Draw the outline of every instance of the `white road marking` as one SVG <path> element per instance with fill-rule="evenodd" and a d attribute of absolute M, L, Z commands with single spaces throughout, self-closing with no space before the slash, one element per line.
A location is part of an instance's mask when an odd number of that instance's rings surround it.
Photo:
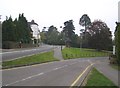
<path fill-rule="evenodd" d="M 64 68 L 68 66 L 69 65 L 63 65 L 63 66 L 55 68 L 52 70 L 46 72 L 42 72 L 38 74 L 30 76 L 26 78 L 13 82 L 5 85 L 5 86 L 9 86 L 14 84 L 17 83 L 30 79 L 44 74 L 52 71 Z M 73 62 L 75 63 L 69 64 L 72 65 L 76 63 L 78 62 Z M 53 62 L 52 61 L 52 63 L 53 63 Z"/>
<path fill-rule="evenodd" d="M 69 65 L 63 65 L 65 66 L 58 67 L 53 69 L 53 70 L 57 70 L 68 66 Z"/>
<path fill-rule="evenodd" d="M 55 68 L 52 70 L 57 70 L 59 68 Z"/>
<path fill-rule="evenodd" d="M 34 77 L 36 77 L 44 74 L 50 72 L 54 70 L 56 70 L 69 66 L 67 65 L 63 65 L 65 66 L 54 68 L 54 69 L 44 73 L 45 72 L 40 73 L 36 75 L 30 76 L 26 78 L 16 81 L 12 83 L 7 84 L 4 86 L 8 86 L 16 83 L 30 79 Z"/>
<path fill-rule="evenodd" d="M 30 76 L 21 80 L 16 81 L 12 83 L 7 84 L 4 86 L 7 86 L 20 82 L 30 79 L 34 77 L 35 77 L 45 74 L 43 73 L 43 72 L 36 75 Z"/>

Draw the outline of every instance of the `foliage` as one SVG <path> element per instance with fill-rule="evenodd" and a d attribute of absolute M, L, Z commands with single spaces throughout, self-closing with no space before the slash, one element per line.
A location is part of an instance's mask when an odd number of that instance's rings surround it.
<path fill-rule="evenodd" d="M 15 26 L 11 17 L 10 15 L 9 19 L 5 19 L 7 20 L 3 22 L 2 25 L 2 41 L 16 41 L 16 35 L 15 30 Z"/>
<path fill-rule="evenodd" d="M 20 42 L 21 41 L 24 43 L 29 43 L 31 40 L 31 36 L 32 38 L 31 34 L 31 30 L 29 26 L 28 27 L 28 23 L 25 17 L 24 18 L 24 14 L 19 14 L 18 21 L 17 18 L 13 21 L 13 20 L 11 16 L 8 18 L 7 16 L 6 19 L 2 24 L 2 40 L 3 42 L 6 41 Z"/>
<path fill-rule="evenodd" d="M 79 23 L 81 26 L 85 26 L 85 31 L 85 33 L 87 29 L 86 28 L 89 27 L 90 23 L 91 25 L 91 21 L 88 15 L 86 14 L 82 15 L 82 16 L 79 21 Z"/>
<path fill-rule="evenodd" d="M 120 65 L 120 23 L 115 23 L 117 24 L 115 34 L 115 39 L 116 51 L 116 55 L 119 63 Z"/>
<path fill-rule="evenodd" d="M 58 39 L 59 31 L 58 33 L 57 28 L 52 25 L 52 27 L 51 25 L 48 29 L 47 36 L 47 42 L 48 44 L 52 44 L 55 45 L 57 43 Z"/>
<path fill-rule="evenodd" d="M 91 20 L 87 14 L 86 14 L 82 15 L 82 16 L 79 21 L 79 24 L 84 27 L 86 28 L 84 29 L 79 30 L 82 31 L 81 36 L 83 37 L 82 40 L 82 47 L 88 48 L 88 38 L 89 34 L 87 32 L 88 27 L 91 25 Z"/>
<path fill-rule="evenodd" d="M 17 29 L 19 38 L 18 36 L 18 40 L 24 42 L 25 43 L 29 43 L 31 39 L 32 35 L 31 37 L 31 30 L 29 26 L 28 27 L 28 23 L 25 17 L 24 18 L 24 14 L 21 15 L 20 13 L 18 20 Z"/>
<path fill-rule="evenodd" d="M 79 23 L 80 25 L 85 27 L 85 29 L 81 29 L 80 31 L 82 32 L 81 35 L 82 39 L 81 37 L 82 47 L 87 48 L 93 48 L 99 50 L 112 50 L 112 35 L 110 30 L 106 24 L 106 23 L 103 22 L 99 20 L 97 20 L 91 23 L 91 21 L 88 15 L 86 14 L 85 14 L 80 18 Z"/>
<path fill-rule="evenodd" d="M 75 28 L 73 24 L 73 20 L 69 20 L 69 21 L 64 22 L 64 26 L 63 31 L 65 39 L 65 42 L 66 46 L 73 46 L 75 42 L 76 38 L 75 31 L 74 33 Z"/>
<path fill-rule="evenodd" d="M 41 35 L 41 39 L 43 43 L 52 44 L 50 45 L 55 45 L 60 44 L 60 34 L 57 30 L 57 28 L 52 25 L 48 28 L 48 31 L 45 31 L 46 27 L 44 27 L 42 32 L 40 33 Z"/>
<path fill-rule="evenodd" d="M 92 22 L 91 26 L 89 28 L 89 33 L 91 36 L 89 38 L 89 43 L 90 47 L 98 50 L 111 50 L 112 48 L 112 37 L 111 32 L 107 25 L 105 25 L 107 24 L 99 20 L 96 21 Z"/>

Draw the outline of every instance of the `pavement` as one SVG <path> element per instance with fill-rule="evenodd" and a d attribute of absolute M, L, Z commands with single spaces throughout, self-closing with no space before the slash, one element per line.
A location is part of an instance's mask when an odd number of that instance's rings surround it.
<path fill-rule="evenodd" d="M 120 83 L 118 82 L 120 82 L 118 78 L 119 74 L 117 73 L 120 73 L 120 71 L 119 71 L 115 69 L 110 66 L 109 61 L 108 59 L 105 60 L 100 62 L 100 61 L 95 64 L 94 67 L 100 72 L 108 78 L 116 85 L 120 87 Z"/>
<path fill-rule="evenodd" d="M 54 48 L 54 57 L 58 59 L 59 60 L 64 60 L 62 54 L 61 50 L 61 46 L 56 46 L 58 47 Z M 63 46 L 62 48 L 63 50 L 65 46 Z"/>

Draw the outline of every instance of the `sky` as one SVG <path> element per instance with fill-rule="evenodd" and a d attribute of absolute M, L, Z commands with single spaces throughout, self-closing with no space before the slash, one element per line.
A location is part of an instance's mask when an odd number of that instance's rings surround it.
<path fill-rule="evenodd" d="M 34 20 L 39 26 L 40 31 L 42 31 L 43 27 L 48 27 L 52 25 L 53 25 L 58 28 L 59 31 L 63 30 L 59 27 L 61 26 L 63 26 L 64 22 L 72 19 L 74 22 L 75 29 L 75 33 L 78 34 L 80 33 L 80 29 L 82 28 L 79 24 L 79 20 L 83 14 L 88 14 L 88 15 L 93 23 L 94 20 L 99 20 L 99 19 L 106 23 L 108 27 L 109 27 L 113 34 L 116 26 L 115 22 L 118 21 L 118 3 L 120 0 L 1 0 L 0 3 L 0 14 L 1 16 L 2 14 L 1 21 L 4 21 L 6 18 L 7 15 L 8 17 L 11 15 L 13 19 L 17 18 L 19 14 L 20 13 L 24 13 L 24 15 L 27 19 L 29 21 Z"/>

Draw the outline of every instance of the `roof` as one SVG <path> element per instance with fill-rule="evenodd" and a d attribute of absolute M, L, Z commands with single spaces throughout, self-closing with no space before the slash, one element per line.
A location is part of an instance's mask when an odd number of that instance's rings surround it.
<path fill-rule="evenodd" d="M 37 22 L 36 24 L 34 20 L 30 21 L 32 22 L 28 22 L 28 25 L 30 25 L 34 24 L 38 26 Z"/>

